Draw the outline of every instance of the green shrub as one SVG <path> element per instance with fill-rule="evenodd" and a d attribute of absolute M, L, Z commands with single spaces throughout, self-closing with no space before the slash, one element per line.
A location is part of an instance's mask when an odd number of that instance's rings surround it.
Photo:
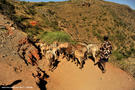
<path fill-rule="evenodd" d="M 46 2 L 37 2 L 39 3 L 34 3 L 33 5 L 34 7 L 39 6 L 45 6 L 46 4 Z"/>
<path fill-rule="evenodd" d="M 122 70 L 127 70 L 128 66 L 128 65 L 125 61 L 122 61 L 118 62 L 119 66 Z"/>
<path fill-rule="evenodd" d="M 54 15 L 55 13 L 56 12 L 50 9 L 48 9 L 47 12 L 48 13 L 51 15 Z"/>
<path fill-rule="evenodd" d="M 125 34 L 123 32 L 117 31 L 116 35 L 115 35 L 117 39 L 117 40 L 121 41 L 121 42 L 125 40 Z"/>
<path fill-rule="evenodd" d="M 31 19 L 23 15 L 19 16 L 15 15 L 17 16 L 14 16 L 12 17 L 13 21 L 17 22 L 15 23 L 20 23 L 28 19 Z"/>
<path fill-rule="evenodd" d="M 102 36 L 100 35 L 101 34 L 96 31 L 98 30 L 92 30 L 93 35 L 97 37 L 98 39 L 102 41 Z"/>
<path fill-rule="evenodd" d="M 54 30 L 52 31 L 59 31 L 60 29 L 60 27 L 58 27 L 58 22 L 56 21 L 52 21 L 49 25 L 51 28 L 52 26 Z"/>
<path fill-rule="evenodd" d="M 23 5 L 27 3 L 26 1 L 22 1 L 21 0 L 20 5 Z"/>
<path fill-rule="evenodd" d="M 47 3 L 56 3 L 54 1 L 50 1 Z"/>
<path fill-rule="evenodd" d="M 123 59 L 124 58 L 126 57 L 123 55 L 123 54 L 116 50 L 117 51 L 113 51 L 112 54 L 116 60 L 120 60 L 119 61 Z"/>
<path fill-rule="evenodd" d="M 0 13 L 1 13 L 8 16 L 9 17 L 13 14 L 15 14 L 15 6 L 11 4 L 11 3 L 6 0 L 0 0 Z"/>
<path fill-rule="evenodd" d="M 38 38 L 39 38 L 43 41 L 49 43 L 49 44 L 55 41 L 62 42 L 74 42 L 72 41 L 70 36 L 64 32 L 57 31 L 55 32 L 45 32 L 38 36 Z"/>
<path fill-rule="evenodd" d="M 86 21 L 87 17 L 82 17 L 82 20 L 85 21 Z"/>
<path fill-rule="evenodd" d="M 35 10 L 34 6 L 27 6 L 27 10 L 25 12 L 28 14 L 35 15 L 36 14 L 36 10 Z"/>
<path fill-rule="evenodd" d="M 132 35 L 131 37 L 134 41 L 135 39 L 135 35 Z"/>

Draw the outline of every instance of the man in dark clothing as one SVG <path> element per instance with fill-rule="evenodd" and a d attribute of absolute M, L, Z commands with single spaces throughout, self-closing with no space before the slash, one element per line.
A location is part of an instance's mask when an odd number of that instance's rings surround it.
<path fill-rule="evenodd" d="M 105 67 L 106 62 L 108 62 L 108 60 L 112 52 L 111 53 L 112 49 L 112 46 L 110 41 L 108 41 L 108 37 L 106 36 L 104 36 L 104 41 L 101 46 L 100 49 L 99 53 L 100 51 L 100 58 L 99 62 L 94 65 L 98 64 L 99 68 L 101 69 L 104 74 L 106 70 Z"/>

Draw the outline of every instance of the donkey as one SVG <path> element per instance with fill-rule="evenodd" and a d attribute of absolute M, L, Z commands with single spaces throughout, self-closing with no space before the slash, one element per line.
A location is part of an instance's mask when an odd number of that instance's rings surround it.
<path fill-rule="evenodd" d="M 78 44 L 74 46 L 74 51 L 75 61 L 77 64 L 78 67 L 78 63 L 80 65 L 79 68 L 82 69 L 84 64 L 85 64 L 85 60 L 88 58 L 86 56 L 87 50 L 86 46 L 79 44 Z"/>
<path fill-rule="evenodd" d="M 93 43 L 89 44 L 85 43 L 79 43 L 83 45 L 87 48 L 87 52 L 86 53 L 88 58 L 88 55 L 91 55 L 94 60 L 94 62 L 97 62 L 97 55 L 99 54 L 100 46 L 102 45 L 95 43 L 91 44 Z"/>
<path fill-rule="evenodd" d="M 53 50 L 50 50 L 46 51 L 46 55 L 45 53 L 46 58 L 49 62 L 49 70 L 52 71 L 54 67 L 53 64 L 54 66 L 55 60 L 55 54 L 51 51 Z"/>
<path fill-rule="evenodd" d="M 85 47 L 87 47 L 87 55 L 89 55 L 89 54 L 93 57 L 94 61 L 95 64 L 97 61 L 97 56 L 99 53 L 100 48 L 100 44 L 89 44 Z"/>
<path fill-rule="evenodd" d="M 44 43 L 42 43 L 38 42 L 40 43 L 35 43 L 37 47 L 39 47 L 41 51 L 41 53 L 44 57 L 45 54 L 45 52 L 47 45 Z"/>
<path fill-rule="evenodd" d="M 56 65 L 55 65 L 59 57 L 59 48 L 56 46 L 48 45 L 46 48 L 45 54 L 46 58 L 49 62 L 49 67 L 50 69 L 48 70 L 53 71 L 56 67 Z"/>

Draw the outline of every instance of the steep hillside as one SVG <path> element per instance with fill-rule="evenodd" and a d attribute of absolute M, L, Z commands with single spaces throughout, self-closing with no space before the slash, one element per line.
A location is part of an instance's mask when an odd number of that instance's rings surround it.
<path fill-rule="evenodd" d="M 135 75 L 135 23 L 135 11 L 130 8 L 127 6 L 100 0 L 85 0 L 87 1 L 81 0 L 72 0 L 65 2 L 46 2 L 48 3 L 42 2 L 38 3 L 22 2 L 11 0 L 1 0 L 0 3 L 0 12 L 5 15 L 7 15 L 10 19 L 14 21 L 18 27 L 19 28 L 23 31 L 27 33 L 32 40 L 39 39 L 47 41 L 48 38 L 44 37 L 44 35 L 53 36 L 52 34 L 46 34 L 52 32 L 54 33 L 63 32 L 60 36 L 61 37 L 51 40 L 66 41 L 70 42 L 77 41 L 81 41 L 91 43 L 100 43 L 102 42 L 102 38 L 104 35 L 108 35 L 113 45 L 113 53 L 110 61 L 114 63 L 119 65 L 122 69 L 126 70 L 132 74 L 134 77 Z M 61 38 L 63 34 L 67 34 L 65 39 L 63 40 L 59 39 Z M 56 35 L 53 37 L 57 37 L 57 33 Z"/>

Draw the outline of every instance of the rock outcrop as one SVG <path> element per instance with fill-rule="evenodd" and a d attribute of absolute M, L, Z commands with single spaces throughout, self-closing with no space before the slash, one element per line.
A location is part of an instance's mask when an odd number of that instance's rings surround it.
<path fill-rule="evenodd" d="M 33 45 L 34 44 L 30 42 L 26 34 L 19 30 L 17 30 L 17 28 L 15 24 L 11 21 L 6 18 L 5 16 L 1 15 L 0 14 L 1 19 L 0 17 L 0 55 L 1 61 L 6 60 L 8 60 L 10 62 L 16 60 L 24 61 L 22 60 L 24 60 L 26 64 L 31 63 L 29 64 L 35 65 L 40 58 L 39 52 L 37 48 Z"/>

